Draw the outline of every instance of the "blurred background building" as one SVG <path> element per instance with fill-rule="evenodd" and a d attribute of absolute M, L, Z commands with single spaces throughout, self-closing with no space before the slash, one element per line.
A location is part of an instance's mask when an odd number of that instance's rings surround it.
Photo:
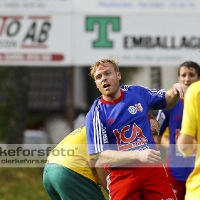
<path fill-rule="evenodd" d="M 165 1 L 153 0 L 62 0 L 50 0 L 46 1 L 26 0 L 1 0 L 0 5 L 0 121 L 0 142 L 16 143 L 31 142 L 26 137 L 31 137 L 35 134 L 41 135 L 38 140 L 51 143 L 57 143 L 76 127 L 84 124 L 84 117 L 94 100 L 99 94 L 92 79 L 88 75 L 91 64 L 101 58 L 117 58 L 123 75 L 122 84 L 137 84 L 152 88 L 162 88 L 169 89 L 177 80 L 177 68 L 183 61 L 190 60 L 200 63 L 199 51 L 200 47 L 200 30 L 199 26 L 200 16 L 200 2 L 196 0 L 169 0 Z"/>

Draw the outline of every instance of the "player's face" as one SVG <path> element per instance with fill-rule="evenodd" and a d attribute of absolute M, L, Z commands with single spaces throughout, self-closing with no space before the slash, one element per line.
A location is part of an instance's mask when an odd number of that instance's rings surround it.
<path fill-rule="evenodd" d="M 182 66 L 180 69 L 180 74 L 178 78 L 180 84 L 181 83 L 187 86 L 191 85 L 192 83 L 198 80 L 198 75 L 195 70 L 194 68 L 189 68 L 185 66 Z"/>
<path fill-rule="evenodd" d="M 104 99 L 108 101 L 112 101 L 118 99 L 120 96 L 120 87 L 119 89 L 121 77 L 121 73 L 114 70 L 114 66 L 110 63 L 103 63 L 105 64 L 100 64 L 97 68 L 96 66 L 96 70 L 94 73 L 95 82 L 97 87 L 102 94 Z"/>

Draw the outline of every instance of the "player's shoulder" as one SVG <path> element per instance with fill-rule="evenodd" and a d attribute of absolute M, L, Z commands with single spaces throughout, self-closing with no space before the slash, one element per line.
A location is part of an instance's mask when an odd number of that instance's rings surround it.
<path fill-rule="evenodd" d="M 198 81 L 193 83 L 192 83 L 187 90 L 186 94 L 187 93 L 194 93 L 192 92 L 200 93 L 200 81 Z"/>
<path fill-rule="evenodd" d="M 90 109 L 90 111 L 95 109 L 96 108 L 100 106 L 101 102 L 101 100 L 102 96 L 98 97 L 94 100 L 94 101 Z"/>
<path fill-rule="evenodd" d="M 93 117 L 94 113 L 95 112 L 96 112 L 100 106 L 102 104 L 100 100 L 101 99 L 101 95 L 100 97 L 96 98 L 91 107 L 89 111 L 86 115 L 86 119 L 89 118 L 87 117 L 92 115 Z"/>
<path fill-rule="evenodd" d="M 138 91 L 144 88 L 145 88 L 145 87 L 138 85 L 133 84 L 131 85 L 124 85 L 120 86 L 121 90 L 125 92 L 128 91 L 132 91 L 133 90 Z"/>
<path fill-rule="evenodd" d="M 85 133 L 86 129 L 86 127 L 84 126 L 82 126 L 77 128 L 71 133 L 76 134 L 77 134 L 81 132 L 81 133 Z"/>
<path fill-rule="evenodd" d="M 86 127 L 84 126 L 80 126 L 82 127 L 79 127 L 72 131 L 68 136 L 75 136 L 79 134 L 85 134 L 86 132 Z"/>
<path fill-rule="evenodd" d="M 193 107 L 194 105 L 195 104 L 190 102 L 200 102 L 200 81 L 198 81 L 193 83 L 192 83 L 187 90 L 185 95 L 184 102 L 186 107 L 187 104 L 187 107 Z"/>
<path fill-rule="evenodd" d="M 200 84 L 200 80 L 198 81 L 197 81 L 191 84 L 190 86 L 196 88 L 200 90 L 200 86 L 199 88 Z"/>

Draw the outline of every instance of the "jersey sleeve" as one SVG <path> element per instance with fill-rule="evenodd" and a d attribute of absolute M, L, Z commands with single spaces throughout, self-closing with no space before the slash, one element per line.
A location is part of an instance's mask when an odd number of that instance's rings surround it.
<path fill-rule="evenodd" d="M 160 125 L 160 130 L 159 135 L 162 136 L 169 125 L 168 124 L 168 115 L 167 111 L 163 110 L 159 110 L 157 117 L 157 119 Z"/>
<path fill-rule="evenodd" d="M 165 95 L 166 91 L 163 89 L 150 89 L 146 87 L 140 86 L 134 86 L 134 89 L 144 98 L 147 103 L 149 111 L 150 110 L 155 110 L 164 109 L 166 108 L 166 104 Z"/>
<path fill-rule="evenodd" d="M 88 151 L 90 155 L 92 154 L 96 154 L 109 149 L 108 137 L 106 131 L 105 127 L 103 126 L 102 119 L 100 119 L 99 107 L 100 106 L 92 104 L 94 105 L 92 107 L 86 116 L 86 122 L 85 120 L 86 128 L 86 135 L 88 147 Z"/>

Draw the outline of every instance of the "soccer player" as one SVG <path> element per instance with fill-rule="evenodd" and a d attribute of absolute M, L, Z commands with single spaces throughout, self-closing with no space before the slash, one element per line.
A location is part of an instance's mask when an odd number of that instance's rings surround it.
<path fill-rule="evenodd" d="M 163 90 L 151 89 L 135 85 L 130 85 L 120 86 L 121 74 L 119 71 L 118 64 L 115 60 L 107 59 L 103 59 L 94 63 L 91 68 L 90 73 L 96 84 L 96 86 L 103 95 L 95 100 L 90 110 L 86 116 L 86 131 L 89 153 L 92 156 L 100 159 L 101 163 L 109 166 L 110 173 L 107 179 L 110 199 L 113 200 L 125 199 L 134 200 L 146 199 L 150 200 L 157 199 L 176 199 L 170 183 L 163 165 L 160 161 L 161 157 L 160 152 L 155 149 L 155 145 L 150 128 L 150 124 L 147 117 L 148 110 L 168 109 L 175 105 L 179 98 L 183 98 L 186 88 L 183 84 L 179 83 L 174 84 L 172 88 L 166 92 Z"/>
<path fill-rule="evenodd" d="M 107 186 L 106 177 L 108 174 L 108 170 L 104 170 L 104 169 L 98 159 L 96 163 L 90 164 L 90 158 L 88 154 L 88 149 L 86 143 L 86 131 L 85 127 L 81 127 L 76 129 L 68 135 L 53 149 L 48 158 L 48 162 L 45 167 L 43 173 L 43 180 L 45 189 L 52 200 L 66 199 L 81 200 L 87 199 L 88 200 L 93 199 L 97 200 L 104 199 L 100 190 L 98 184 L 101 184 L 107 193 Z M 159 132 L 159 124 L 157 120 L 153 116 L 149 114 L 149 119 L 151 126 L 151 130 L 153 135 L 157 136 Z"/>
<path fill-rule="evenodd" d="M 181 127 L 183 110 L 184 106 L 184 100 L 180 99 L 174 107 L 169 110 L 160 110 L 158 114 L 157 119 L 159 121 L 161 126 L 160 131 L 160 135 L 163 136 L 160 143 L 164 143 L 165 146 L 169 145 L 169 151 L 167 160 L 166 167 L 169 177 L 171 183 L 178 200 L 184 200 L 186 190 L 185 185 L 187 179 L 189 175 L 193 170 L 195 158 L 195 154 L 185 159 L 179 151 L 176 145 L 177 140 L 179 136 Z M 190 61 L 186 61 L 179 66 L 178 73 L 178 82 L 190 87 L 190 85 L 194 82 L 198 80 L 200 76 L 200 68 L 198 64 L 194 62 Z M 164 135 L 163 135 L 166 128 L 169 128 L 169 137 Z"/>
<path fill-rule="evenodd" d="M 182 125 L 181 129 L 181 133 L 179 137 L 177 142 L 178 148 L 185 156 L 189 156 L 194 153 L 195 150 L 196 152 L 196 157 L 194 170 L 192 172 L 189 176 L 186 183 L 186 191 L 185 200 L 195 200 L 200 199 L 200 81 L 198 81 L 194 83 L 187 89 L 184 101 L 184 107 Z M 198 147 L 197 148 L 195 144 L 196 142 L 195 137 L 197 140 Z"/>
<path fill-rule="evenodd" d="M 54 148 L 50 154 L 47 159 L 47 163 L 45 166 L 43 173 L 43 181 L 44 187 L 46 191 L 52 200 L 62 200 L 67 199 L 80 200 L 105 200 L 104 196 L 100 188 L 97 174 L 94 168 L 91 166 L 86 143 L 86 133 L 85 126 L 76 129 L 68 135 Z M 108 173 L 102 167 L 98 167 L 98 171 L 102 177 L 100 176 L 101 180 L 105 180 L 102 184 L 106 190 L 106 186 L 106 177 Z M 100 166 L 100 163 L 97 164 Z"/>

